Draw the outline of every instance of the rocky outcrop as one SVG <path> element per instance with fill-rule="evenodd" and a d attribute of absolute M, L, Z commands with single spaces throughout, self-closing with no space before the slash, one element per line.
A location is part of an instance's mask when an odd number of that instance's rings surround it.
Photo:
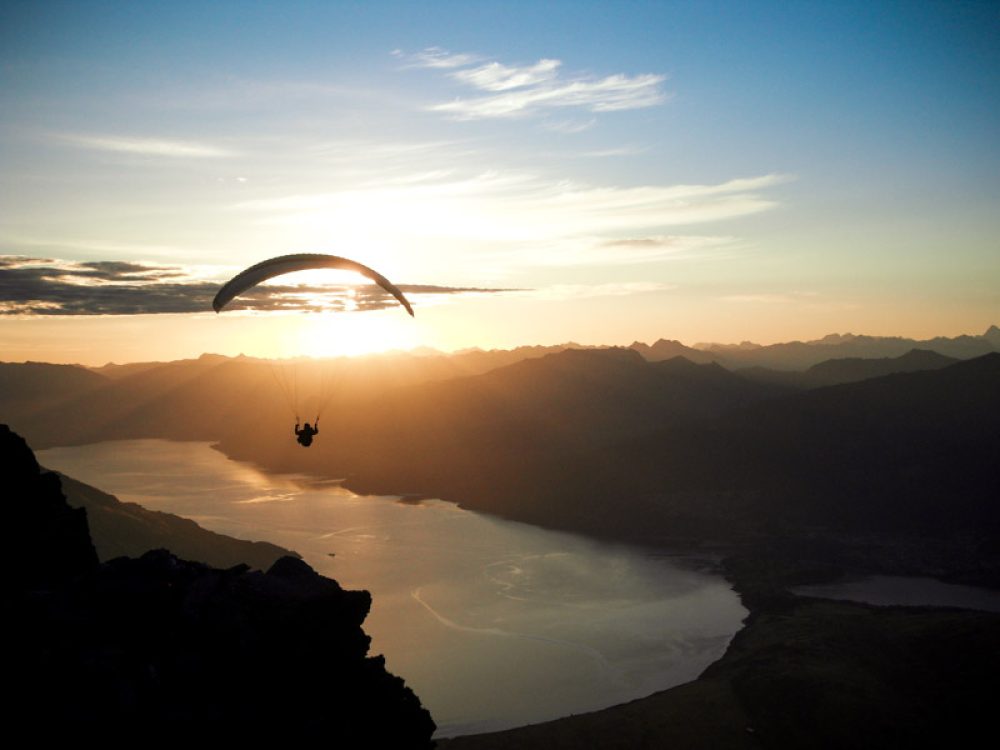
<path fill-rule="evenodd" d="M 5 425 L 0 425 L 0 481 L 5 499 L 0 507 L 8 523 L 4 548 L 6 557 L 5 576 L 11 578 L 13 587 L 40 585 L 64 582 L 83 572 L 96 568 L 98 564 L 97 554 L 89 536 L 85 510 L 69 508 L 61 491 L 59 478 L 50 473 L 42 473 L 33 453 L 24 440 Z"/>
<path fill-rule="evenodd" d="M 87 532 L 85 511 L 67 507 L 54 474 L 42 474 L 24 441 L 4 427 L 0 429 L 1 465 L 16 489 L 5 504 L 20 536 L 5 572 L 10 583 L 5 596 L 12 634 L 8 664 L 9 730 L 42 743 L 61 739 L 140 742 L 265 741 L 317 742 L 334 747 L 432 748 L 433 720 L 410 689 L 385 670 L 382 657 L 368 657 L 369 639 L 361 627 L 372 603 L 368 592 L 346 591 L 296 558 L 284 556 L 265 573 L 240 566 L 224 570 L 178 559 L 164 550 L 148 552 L 139 559 L 119 558 L 100 565 Z"/>

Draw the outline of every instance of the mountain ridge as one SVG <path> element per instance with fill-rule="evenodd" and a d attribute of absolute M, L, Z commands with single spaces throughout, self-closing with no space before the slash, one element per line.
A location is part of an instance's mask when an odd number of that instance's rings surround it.
<path fill-rule="evenodd" d="M 102 563 L 122 556 L 137 558 L 152 550 L 165 549 L 180 558 L 219 568 L 229 568 L 244 564 L 252 569 L 267 570 L 283 556 L 300 557 L 296 553 L 267 542 L 240 540 L 205 529 L 193 521 L 173 514 L 149 510 L 135 503 L 123 502 L 114 496 L 59 472 L 53 472 L 60 479 L 62 490 L 70 507 L 86 509 L 91 538 Z"/>

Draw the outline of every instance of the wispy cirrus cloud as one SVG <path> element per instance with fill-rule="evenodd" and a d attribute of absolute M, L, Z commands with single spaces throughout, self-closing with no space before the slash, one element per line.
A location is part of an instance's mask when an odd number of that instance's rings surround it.
<path fill-rule="evenodd" d="M 578 81 L 557 85 L 540 85 L 492 96 L 456 100 L 431 106 L 431 110 L 445 113 L 464 120 L 513 117 L 534 114 L 547 108 L 566 107 L 581 107 L 593 112 L 606 112 L 642 108 L 662 103 L 666 97 L 658 88 L 664 77 L 649 74 L 632 77 L 617 75 L 594 81 Z"/>
<path fill-rule="evenodd" d="M 621 241 L 620 237 L 657 237 L 655 250 L 649 245 L 618 246 L 619 255 L 661 253 L 677 242 L 659 233 L 664 227 L 723 220 L 766 211 L 777 204 L 764 191 L 791 178 L 775 174 L 697 185 L 598 186 L 545 179 L 523 174 L 490 172 L 463 178 L 454 176 L 415 183 L 320 193 L 299 194 L 242 202 L 233 208 L 256 216 L 259 222 L 291 227 L 312 226 L 320 235 L 336 233 L 382 238 L 387 244 L 405 236 L 407 243 L 419 238 L 466 240 L 472 246 L 507 247 L 513 260 L 519 257 L 519 248 L 530 247 L 540 256 L 538 249 L 554 242 L 585 240 L 588 247 L 602 241 Z"/>
<path fill-rule="evenodd" d="M 448 69 L 448 75 L 456 81 L 489 94 L 430 105 L 430 110 L 444 113 L 460 120 L 525 117 L 555 110 L 576 108 L 598 113 L 645 108 L 663 103 L 668 97 L 661 86 L 667 77 L 661 74 L 645 73 L 636 75 L 616 74 L 604 76 L 582 73 L 562 75 L 560 60 L 544 58 L 531 65 L 512 66 L 493 61 L 480 64 L 478 56 L 464 54 L 454 55 L 440 48 L 430 48 L 420 53 L 407 56 L 397 51 L 396 55 L 407 60 L 412 67 Z"/>
<path fill-rule="evenodd" d="M 169 158 L 224 158 L 236 156 L 236 152 L 210 144 L 195 142 L 156 138 L 107 135 L 60 134 L 55 137 L 62 142 L 88 149 L 143 156 Z"/>
<path fill-rule="evenodd" d="M 123 315 L 208 312 L 221 283 L 202 278 L 198 269 L 123 261 L 70 261 L 22 256 L 0 256 L 0 315 L 49 316 Z M 368 311 L 394 307 L 398 304 L 392 296 L 376 285 L 314 284 L 270 284 L 249 290 L 227 306 L 227 310 L 274 312 Z M 444 295 L 486 294 L 508 290 L 424 285 L 399 285 L 407 296 L 439 299 Z"/>
<path fill-rule="evenodd" d="M 561 65 L 561 61 L 553 59 L 543 59 L 534 65 L 518 67 L 505 66 L 497 61 L 473 68 L 457 71 L 451 74 L 454 79 L 477 88 L 495 92 L 540 85 L 553 81 L 557 76 L 557 70 Z"/>
<path fill-rule="evenodd" d="M 404 62 L 406 67 L 448 69 L 475 64 L 482 60 L 480 56 L 467 53 L 453 54 L 444 49 L 435 46 L 426 48 L 420 52 L 408 54 L 399 49 L 393 50 L 391 54 Z"/>

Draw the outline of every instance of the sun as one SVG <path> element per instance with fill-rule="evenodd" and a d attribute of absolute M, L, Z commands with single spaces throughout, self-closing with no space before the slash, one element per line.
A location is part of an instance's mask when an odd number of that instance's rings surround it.
<path fill-rule="evenodd" d="M 298 354 L 317 358 L 341 356 L 353 356 L 376 353 L 394 349 L 407 350 L 419 345 L 419 334 L 413 320 L 407 315 L 394 308 L 380 311 L 315 313 L 303 316 L 297 332 Z"/>

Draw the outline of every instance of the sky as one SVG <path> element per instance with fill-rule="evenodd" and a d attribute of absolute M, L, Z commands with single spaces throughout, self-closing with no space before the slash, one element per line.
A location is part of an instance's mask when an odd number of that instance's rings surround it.
<path fill-rule="evenodd" d="M 424 2 L 7 2 L 0 4 L 0 360 L 98 363 L 193 357 L 205 351 L 263 356 L 330 355 L 424 346 L 447 350 L 568 342 L 621 345 L 667 337 L 686 343 L 809 340 L 834 332 L 923 337 L 979 333 L 1000 320 L 1000 5 L 988 2 Z M 300 252 L 339 254 L 369 265 L 401 287 L 414 306 L 414 318 L 355 276 L 326 272 L 290 276 L 217 315 L 209 304 L 218 286 L 241 269 L 266 258 Z"/>

